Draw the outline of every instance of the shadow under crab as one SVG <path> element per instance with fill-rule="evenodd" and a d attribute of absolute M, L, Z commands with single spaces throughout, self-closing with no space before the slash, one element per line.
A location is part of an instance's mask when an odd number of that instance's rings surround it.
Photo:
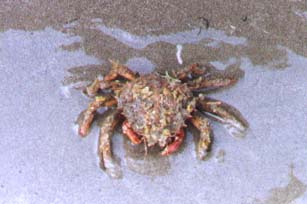
<path fill-rule="evenodd" d="M 171 154 L 177 150 L 183 142 L 185 135 L 184 130 L 188 121 L 199 130 L 200 134 L 197 146 L 197 158 L 204 159 L 210 150 L 212 138 L 211 137 L 211 129 L 207 116 L 222 123 L 231 131 L 232 135 L 239 136 L 243 136 L 248 125 L 239 112 L 231 106 L 221 101 L 215 100 L 207 97 L 198 91 L 203 89 L 212 90 L 229 86 L 237 82 L 240 77 L 235 71 L 228 69 L 222 73 L 209 64 L 202 65 L 194 64 L 182 70 L 164 74 L 152 73 L 146 75 L 140 76 L 132 71 L 127 67 L 118 63 L 111 61 L 112 65 L 111 71 L 102 79 L 97 79 L 90 85 L 86 88 L 85 93 L 94 99 L 83 113 L 79 123 L 79 133 L 82 137 L 87 135 L 97 110 L 102 107 L 109 107 L 108 111 L 104 113 L 103 121 L 100 124 L 100 132 L 98 149 L 98 153 L 100 160 L 100 166 L 107 171 L 110 176 L 114 177 L 118 177 L 119 166 L 117 165 L 112 156 L 111 139 L 113 131 L 118 124 L 122 124 L 123 133 L 130 139 L 133 144 L 137 144 L 144 143 L 145 148 L 157 145 L 164 149 L 160 153 L 164 156 Z"/>

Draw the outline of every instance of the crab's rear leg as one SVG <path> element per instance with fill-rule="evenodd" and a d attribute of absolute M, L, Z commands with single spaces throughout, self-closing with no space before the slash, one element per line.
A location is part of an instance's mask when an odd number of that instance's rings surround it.
<path fill-rule="evenodd" d="M 122 118 L 118 111 L 113 109 L 110 109 L 105 113 L 106 115 L 100 125 L 100 133 L 98 147 L 98 153 L 100 161 L 100 167 L 108 173 L 108 175 L 114 178 L 120 178 L 121 176 L 121 170 L 118 164 L 113 158 L 112 154 L 111 139 L 114 130 L 118 123 L 119 124 L 122 120 Z"/>
<path fill-rule="evenodd" d="M 116 99 L 111 96 L 96 96 L 94 100 L 89 104 L 88 108 L 81 113 L 79 118 L 78 119 L 79 130 L 78 131 L 80 136 L 84 137 L 85 136 L 88 134 L 90 127 L 91 124 L 94 118 L 96 111 L 100 108 L 104 106 L 108 106 L 107 107 L 115 105 L 117 103 Z"/>
<path fill-rule="evenodd" d="M 128 68 L 128 67 L 118 63 L 112 60 L 109 60 L 112 65 L 110 72 L 101 80 L 99 79 L 94 80 L 92 84 L 91 84 L 86 88 L 86 92 L 89 96 L 93 96 L 100 90 L 102 90 L 110 88 L 113 90 L 115 90 L 120 87 L 120 83 L 115 81 L 114 80 L 120 76 L 127 80 L 132 81 L 137 78 L 138 75 Z"/>
<path fill-rule="evenodd" d="M 184 139 L 185 135 L 184 129 L 182 127 L 177 134 L 173 142 L 167 145 L 161 153 L 164 156 L 166 156 L 173 153 L 174 152 L 178 150 Z"/>
<path fill-rule="evenodd" d="M 207 155 L 211 147 L 211 130 L 209 122 L 207 118 L 199 112 L 197 111 L 195 112 L 194 112 L 191 119 L 190 120 L 193 125 L 200 131 L 200 135 L 197 147 L 197 155 L 199 159 L 204 159 Z"/>
<path fill-rule="evenodd" d="M 221 101 L 216 100 L 208 97 L 205 97 L 201 95 L 198 100 L 197 103 L 197 108 L 203 112 L 209 117 L 222 123 L 232 136 L 242 137 L 245 136 L 245 133 L 248 127 L 248 123 L 243 117 L 239 111 L 233 107 Z"/>

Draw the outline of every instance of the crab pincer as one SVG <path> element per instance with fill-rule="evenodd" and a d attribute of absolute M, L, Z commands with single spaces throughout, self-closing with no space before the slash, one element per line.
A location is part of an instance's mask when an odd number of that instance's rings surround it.
<path fill-rule="evenodd" d="M 184 139 L 185 135 L 185 133 L 183 129 L 181 128 L 178 133 L 177 133 L 175 138 L 173 142 L 167 145 L 161 153 L 161 155 L 166 156 L 171 154 L 177 151 L 182 143 Z"/>

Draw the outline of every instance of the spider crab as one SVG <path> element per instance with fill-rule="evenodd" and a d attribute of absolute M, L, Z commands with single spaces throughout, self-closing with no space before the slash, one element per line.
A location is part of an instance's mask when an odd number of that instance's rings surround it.
<path fill-rule="evenodd" d="M 197 148 L 197 158 L 204 159 L 209 152 L 212 140 L 210 124 L 206 116 L 214 119 L 224 124 L 236 135 L 241 135 L 246 129 L 248 125 L 246 121 L 242 118 L 239 112 L 229 105 L 223 102 L 209 98 L 198 92 L 201 89 L 215 89 L 229 86 L 238 81 L 239 77 L 232 72 L 222 71 L 225 73 L 207 74 L 216 69 L 210 64 L 201 65 L 195 64 L 181 70 L 163 74 L 156 73 L 152 73 L 141 76 L 131 70 L 127 67 L 111 60 L 112 66 L 110 72 L 102 79 L 96 79 L 86 88 L 85 93 L 90 97 L 94 98 L 86 110 L 81 113 L 79 120 L 79 134 L 83 137 L 87 135 L 97 110 L 102 107 L 109 107 L 109 110 L 104 113 L 104 117 L 100 124 L 100 132 L 98 148 L 98 152 L 101 168 L 107 170 L 112 177 L 117 177 L 116 172 L 119 168 L 112 156 L 111 143 L 111 139 L 113 131 L 118 124 L 122 123 L 122 132 L 130 139 L 133 144 L 139 144 L 143 142 L 146 148 L 157 144 L 163 149 L 161 155 L 169 155 L 178 150 L 184 139 L 186 124 L 188 122 L 197 128 L 200 133 Z"/>

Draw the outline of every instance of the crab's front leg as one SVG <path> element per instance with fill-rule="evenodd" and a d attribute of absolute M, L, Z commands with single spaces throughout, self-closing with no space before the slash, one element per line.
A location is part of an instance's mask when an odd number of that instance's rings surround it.
<path fill-rule="evenodd" d="M 223 102 L 200 95 L 200 96 L 197 102 L 197 108 L 203 112 L 208 116 L 222 123 L 232 136 L 242 137 L 245 136 L 245 133 L 248 127 L 248 123 L 243 117 L 239 111 L 233 107 Z"/>
<path fill-rule="evenodd" d="M 98 91 L 111 88 L 113 90 L 119 89 L 120 87 L 120 83 L 114 80 L 120 76 L 127 80 L 132 81 L 137 78 L 138 74 L 135 73 L 126 66 L 112 60 L 109 60 L 112 65 L 110 72 L 105 76 L 103 80 L 97 78 L 97 79 L 93 81 L 93 83 L 89 85 L 86 89 L 86 91 L 87 95 L 91 96 L 95 96 Z"/>
<path fill-rule="evenodd" d="M 105 80 L 107 81 L 111 81 L 115 79 L 119 76 L 120 76 L 130 81 L 132 81 L 137 78 L 137 74 L 135 73 L 126 66 L 119 63 L 115 61 L 111 60 L 109 60 L 112 65 L 111 71 L 105 76 Z"/>
<path fill-rule="evenodd" d="M 118 124 L 122 121 L 122 117 L 118 111 L 113 109 L 110 109 L 105 113 L 106 115 L 100 125 L 100 133 L 98 147 L 98 153 L 100 161 L 100 167 L 107 172 L 107 174 L 113 178 L 119 178 L 123 175 L 122 174 L 120 167 L 113 158 L 112 154 L 111 139 L 114 130 L 117 124 Z"/>
<path fill-rule="evenodd" d="M 210 125 L 208 119 L 199 112 L 197 111 L 195 112 L 194 112 L 191 119 L 190 120 L 193 125 L 200 131 L 200 137 L 198 142 L 197 151 L 197 155 L 199 159 L 204 159 L 207 155 L 210 149 L 211 145 L 211 130 Z"/>
<path fill-rule="evenodd" d="M 184 139 L 185 135 L 184 129 L 182 127 L 177 134 L 173 142 L 167 145 L 161 153 L 164 156 L 166 156 L 173 153 L 174 152 L 178 150 Z"/>
<path fill-rule="evenodd" d="M 88 134 L 90 127 L 91 124 L 94 118 L 96 111 L 100 108 L 104 106 L 112 106 L 116 104 L 118 104 L 117 103 L 116 99 L 111 96 L 96 96 L 94 100 L 94 101 L 91 102 L 86 110 L 81 113 L 79 119 L 78 118 L 79 129 L 78 131 L 80 136 L 84 137 L 85 136 Z"/>
<path fill-rule="evenodd" d="M 207 75 L 203 75 L 196 78 L 192 80 L 187 82 L 188 87 L 192 90 L 207 89 L 211 90 L 221 88 L 227 87 L 233 85 L 243 76 L 244 72 L 238 68 L 233 65 L 228 67 L 226 70 L 222 71 L 217 71 L 212 65 L 208 66 L 208 71 L 209 71 Z"/>
<path fill-rule="evenodd" d="M 84 92 L 84 93 L 90 97 L 95 97 L 99 90 L 113 89 L 111 90 L 115 91 L 121 89 L 122 85 L 120 82 L 116 81 L 110 81 L 100 80 L 97 78 L 88 86 L 86 88 Z"/>
<path fill-rule="evenodd" d="M 195 64 L 190 65 L 187 67 L 183 69 L 176 72 L 174 72 L 174 75 L 180 80 L 184 80 L 188 79 L 190 74 L 200 76 L 198 75 L 203 75 L 206 71 L 206 69 L 201 68 L 199 64 L 195 63 Z"/>

